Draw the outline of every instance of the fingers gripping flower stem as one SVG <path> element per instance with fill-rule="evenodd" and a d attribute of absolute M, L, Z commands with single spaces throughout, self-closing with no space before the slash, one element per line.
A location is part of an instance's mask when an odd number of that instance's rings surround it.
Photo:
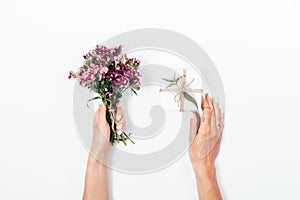
<path fill-rule="evenodd" d="M 130 138 L 130 136 L 123 131 L 117 130 L 117 126 L 116 128 L 117 123 L 115 122 L 117 122 L 116 118 L 117 112 L 116 104 L 111 101 L 110 99 L 106 99 L 109 105 L 106 105 L 108 109 L 107 108 L 106 118 L 108 122 L 110 125 L 110 143 L 113 145 L 115 142 L 115 140 L 118 144 L 121 140 L 126 147 L 127 145 L 126 141 L 128 140 L 132 142 L 134 145 L 134 141 Z"/>

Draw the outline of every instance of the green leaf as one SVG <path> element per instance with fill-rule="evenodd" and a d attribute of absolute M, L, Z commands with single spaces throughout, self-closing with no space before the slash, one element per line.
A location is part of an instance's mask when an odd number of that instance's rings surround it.
<path fill-rule="evenodd" d="M 123 134 L 121 134 L 121 139 L 125 146 L 127 146 L 127 143 L 125 141 L 125 136 L 124 138 Z"/>
<path fill-rule="evenodd" d="M 170 84 L 165 88 L 168 88 L 174 85 L 176 85 L 176 83 L 172 83 Z"/>
<path fill-rule="evenodd" d="M 117 98 L 121 98 L 122 96 L 122 94 L 118 92 L 117 95 L 116 93 Z"/>
<path fill-rule="evenodd" d="M 171 82 L 175 82 L 177 80 L 174 80 L 162 78 L 164 81 Z"/>
<path fill-rule="evenodd" d="M 178 84 L 178 81 L 183 77 L 181 76 L 179 77 L 175 80 L 175 83 Z"/>
<path fill-rule="evenodd" d="M 135 90 L 131 88 L 131 90 L 136 96 L 137 94 L 137 92 Z"/>
<path fill-rule="evenodd" d="M 121 58 L 121 63 L 124 64 L 126 63 L 126 58 L 124 54 Z"/>
<path fill-rule="evenodd" d="M 97 97 L 95 97 L 91 99 L 89 99 L 87 103 L 87 107 L 90 108 L 88 104 L 89 102 L 97 99 L 101 99 L 100 98 L 98 95 Z"/>
<path fill-rule="evenodd" d="M 123 134 L 134 144 L 136 143 L 129 137 L 131 136 L 128 136 L 124 131 Z"/>
<path fill-rule="evenodd" d="M 198 110 L 198 105 L 195 99 L 186 92 L 183 92 L 183 94 L 186 100 L 187 100 L 194 104 Z"/>
<path fill-rule="evenodd" d="M 119 143 L 119 137 L 117 133 L 116 136 L 117 143 Z"/>
<path fill-rule="evenodd" d="M 183 77 L 181 76 L 180 76 L 176 78 L 175 73 L 173 79 L 168 79 L 162 78 L 162 80 L 172 83 L 176 84 L 177 85 L 179 80 Z"/>

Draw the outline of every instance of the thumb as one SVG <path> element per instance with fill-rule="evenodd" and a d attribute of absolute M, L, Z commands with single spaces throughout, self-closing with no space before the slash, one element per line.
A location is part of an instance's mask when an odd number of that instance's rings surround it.
<path fill-rule="evenodd" d="M 198 127 L 198 115 L 197 117 L 198 113 L 196 112 L 192 112 L 192 117 L 190 121 L 190 130 L 189 141 L 190 145 L 193 141 L 197 133 Z"/>
<path fill-rule="evenodd" d="M 100 104 L 98 109 L 98 113 L 99 121 L 102 122 L 106 122 L 106 106 L 104 104 Z"/>

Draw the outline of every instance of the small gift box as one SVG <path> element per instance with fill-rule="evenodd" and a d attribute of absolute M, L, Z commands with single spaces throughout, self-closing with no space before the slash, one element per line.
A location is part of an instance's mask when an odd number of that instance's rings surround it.
<path fill-rule="evenodd" d="M 163 79 L 165 83 L 165 87 L 160 89 L 161 97 L 161 104 L 165 109 L 170 110 L 179 110 L 180 112 L 187 111 L 191 111 L 198 110 L 201 104 L 201 96 L 203 92 L 202 85 L 202 81 L 198 79 L 197 78 L 197 82 L 194 78 L 191 79 L 187 78 L 187 71 L 188 70 L 184 69 L 182 75 L 176 76 L 175 74 L 173 77 L 169 78 L 163 78 Z"/>

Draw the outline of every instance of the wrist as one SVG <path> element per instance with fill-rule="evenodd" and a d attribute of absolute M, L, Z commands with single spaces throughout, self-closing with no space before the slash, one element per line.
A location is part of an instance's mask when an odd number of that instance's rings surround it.
<path fill-rule="evenodd" d="M 98 167 L 105 166 L 106 166 L 103 159 L 100 160 L 90 153 L 88 159 L 88 166 Z"/>
<path fill-rule="evenodd" d="M 106 163 L 107 160 L 110 154 L 111 146 L 109 142 L 105 142 L 104 144 L 99 144 L 93 140 L 91 145 L 90 152 L 90 156 L 97 160 L 97 161 Z"/>
<path fill-rule="evenodd" d="M 215 179 L 216 175 L 216 168 L 214 164 L 212 163 L 209 164 L 201 162 L 202 161 L 198 161 L 196 162 L 192 162 L 192 164 L 196 178 L 210 180 Z"/>

